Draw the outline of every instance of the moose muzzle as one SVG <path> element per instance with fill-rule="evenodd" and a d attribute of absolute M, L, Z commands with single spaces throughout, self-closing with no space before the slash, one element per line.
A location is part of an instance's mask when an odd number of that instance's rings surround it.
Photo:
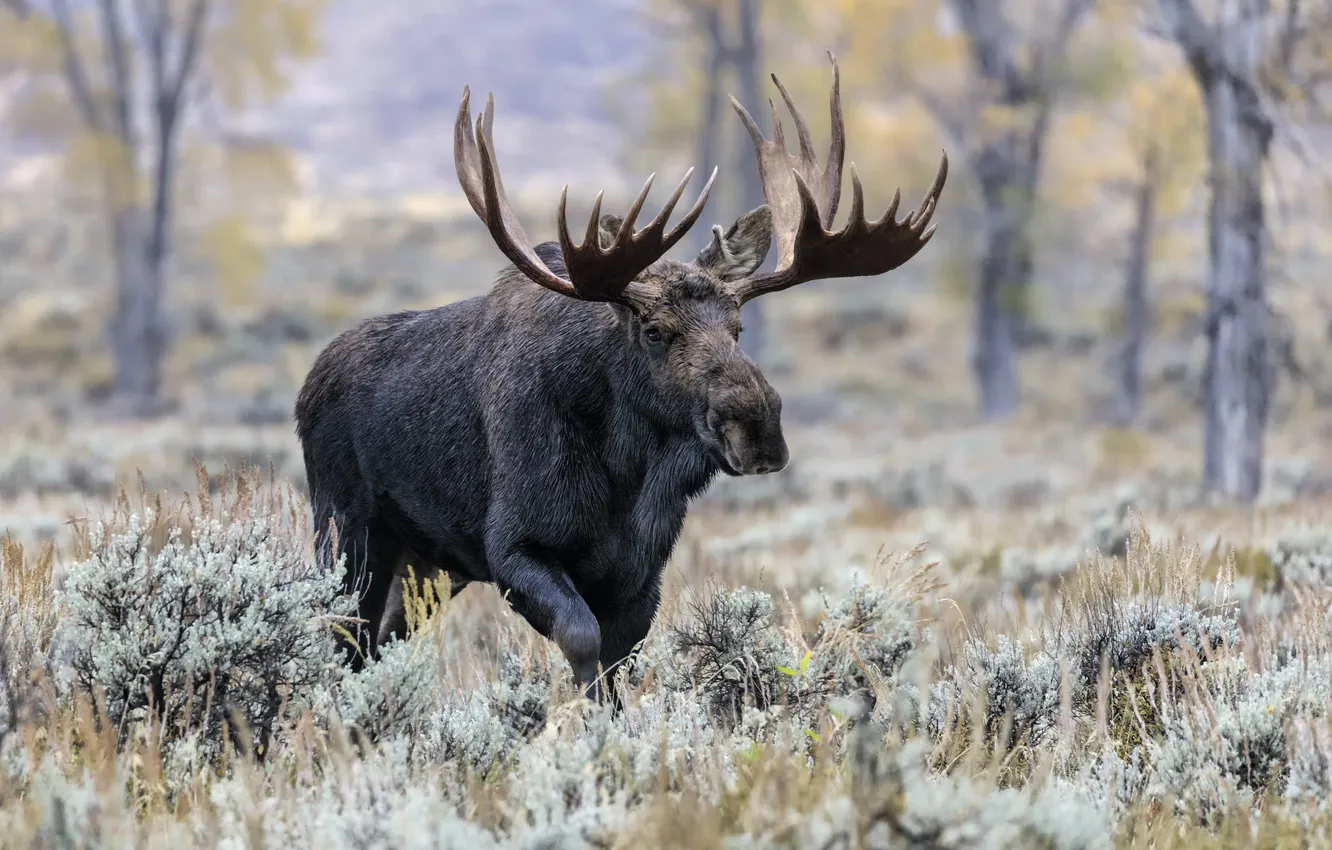
<path fill-rule="evenodd" d="M 727 365 L 724 380 L 720 381 L 710 394 L 706 425 L 710 440 L 720 457 L 724 471 L 731 475 L 753 475 L 777 472 L 785 468 L 789 460 L 789 453 L 781 428 L 781 398 L 749 358 L 741 356 Z"/>

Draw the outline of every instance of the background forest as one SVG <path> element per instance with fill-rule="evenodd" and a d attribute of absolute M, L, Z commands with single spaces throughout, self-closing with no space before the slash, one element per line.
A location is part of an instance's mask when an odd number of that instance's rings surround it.
<path fill-rule="evenodd" d="M 1327 841 L 1332 770 L 1332 250 L 1332 3 L 1320 0 L 465 0 L 0 0 L 0 604 L 0 846 L 691 847 L 1301 846 Z M 336 587 L 313 570 L 293 402 L 314 356 L 332 337 L 370 315 L 439 305 L 485 292 L 505 262 L 458 189 L 450 147 L 463 86 L 496 95 L 495 138 L 508 192 L 535 238 L 552 240 L 561 187 L 577 220 L 604 189 L 606 210 L 625 209 L 649 172 L 660 175 L 646 206 L 659 207 L 684 169 L 720 170 L 704 219 L 671 256 L 692 257 L 710 231 L 764 202 L 751 146 L 728 95 L 768 126 L 775 72 L 804 109 L 817 151 L 828 145 L 829 50 L 838 58 L 849 148 L 875 218 L 898 190 L 913 208 L 946 150 L 951 164 L 930 246 L 887 276 L 811 283 L 749 304 L 742 343 L 781 394 L 792 464 L 778 475 L 720 481 L 692 508 L 627 710 L 617 717 L 574 698 L 567 665 L 485 586 L 438 606 L 436 586 L 414 600 L 412 636 L 356 675 L 330 665 L 329 640 L 348 610 Z"/>

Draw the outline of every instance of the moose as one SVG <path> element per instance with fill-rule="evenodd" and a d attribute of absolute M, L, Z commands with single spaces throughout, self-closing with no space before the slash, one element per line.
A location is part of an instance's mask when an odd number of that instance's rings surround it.
<path fill-rule="evenodd" d="M 562 651 L 583 694 L 596 701 L 620 698 L 606 682 L 647 635 L 660 603 L 662 574 L 683 526 L 689 503 L 717 477 L 776 473 L 789 463 L 778 394 L 739 344 L 741 305 L 754 298 L 818 279 L 881 275 L 909 261 L 936 230 L 929 224 L 947 176 L 947 152 L 921 205 L 899 222 L 900 189 L 880 220 L 866 221 L 861 181 L 851 164 L 851 211 L 843 228 L 831 231 L 841 193 L 845 140 L 837 60 L 831 53 L 831 139 L 825 167 L 820 168 L 807 125 L 783 83 L 771 76 L 794 120 L 800 153 L 789 153 L 772 99 L 773 138 L 767 139 L 744 106 L 730 99 L 754 144 L 766 203 L 740 216 L 727 231 L 714 225 L 710 242 L 689 264 L 663 257 L 700 218 L 717 174 L 715 167 L 694 204 L 672 230 L 665 226 L 694 171 L 689 169 L 655 218 L 639 230 L 634 226 L 656 174 L 648 178 L 624 217 L 602 213 L 598 193 L 582 244 L 574 245 L 567 223 L 567 185 L 558 205 L 558 241 L 533 245 L 505 194 L 493 140 L 493 94 L 473 129 L 467 87 L 455 123 L 455 167 L 464 194 L 509 264 L 487 293 L 434 309 L 406 311 L 369 319 L 339 335 L 317 356 L 299 394 L 294 413 L 311 495 L 319 562 L 327 569 L 344 557 L 344 586 L 358 597 L 358 621 L 346 651 L 357 670 L 400 624 L 400 613 L 385 615 L 390 593 L 410 562 L 418 575 L 448 573 L 454 594 L 473 582 L 493 583 L 516 612 Z M 760 272 L 774 238 L 779 252 L 775 271 Z"/>

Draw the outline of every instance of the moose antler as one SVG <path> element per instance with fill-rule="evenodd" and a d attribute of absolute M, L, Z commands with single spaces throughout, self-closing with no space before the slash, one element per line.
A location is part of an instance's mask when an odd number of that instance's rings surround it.
<path fill-rule="evenodd" d="M 781 290 L 816 279 L 878 275 L 898 267 L 916 255 L 930 239 L 936 228 L 928 226 L 947 176 L 948 162 L 945 152 L 934 181 L 920 206 L 900 223 L 895 217 L 900 200 L 900 188 L 884 217 L 874 222 L 865 221 L 863 190 L 853 162 L 850 166 L 853 192 L 850 219 L 840 231 L 830 232 L 840 197 L 845 141 L 837 61 L 830 51 L 833 73 L 830 106 L 832 135 L 826 168 L 819 168 L 807 126 L 789 93 L 774 73 L 772 78 L 795 121 L 800 149 L 799 157 L 787 153 L 781 122 L 775 106 L 769 99 L 775 133 L 772 140 L 766 139 L 751 116 L 733 96 L 730 101 L 748 130 L 756 151 L 765 198 L 772 214 L 774 235 L 780 252 L 777 270 L 737 281 L 732 291 L 742 303 L 760 295 Z"/>
<path fill-rule="evenodd" d="M 664 233 L 665 224 L 694 172 L 690 167 L 659 214 L 644 228 L 635 232 L 633 225 L 656 176 L 651 174 L 625 216 L 611 245 L 602 247 L 599 235 L 602 192 L 597 194 L 583 244 L 575 246 L 569 234 L 566 211 L 568 186 L 562 190 L 558 213 L 558 235 L 568 279 L 556 274 L 541 260 L 506 197 L 498 169 L 492 135 L 494 100 L 491 94 L 473 136 L 469 104 L 471 87 L 465 87 L 455 127 L 455 164 L 460 184 L 472 208 L 487 226 L 497 246 L 522 273 L 535 282 L 557 293 L 587 301 L 616 302 L 641 311 L 652 294 L 632 284 L 635 277 L 669 250 L 687 233 L 703 211 L 717 172 L 716 167 L 694 205 L 669 233 Z"/>

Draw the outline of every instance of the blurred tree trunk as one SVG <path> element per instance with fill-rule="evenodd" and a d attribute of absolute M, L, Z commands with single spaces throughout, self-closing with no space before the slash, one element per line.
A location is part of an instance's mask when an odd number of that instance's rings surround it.
<path fill-rule="evenodd" d="M 1233 81 L 1219 76 L 1205 88 L 1209 127 L 1212 195 L 1208 219 L 1211 278 L 1207 314 L 1208 355 L 1204 375 L 1205 432 L 1204 487 L 1244 500 L 1256 498 L 1261 486 L 1264 437 L 1269 414 L 1272 378 L 1267 346 L 1265 215 L 1262 193 L 1262 176 L 1271 138 L 1271 126 L 1259 119 L 1257 102 L 1244 102 L 1253 95 Z"/>
<path fill-rule="evenodd" d="M 151 208 L 143 209 L 137 204 L 113 214 L 118 291 L 117 312 L 112 325 L 112 341 L 115 358 L 115 391 L 137 415 L 153 415 L 161 404 L 162 368 L 168 341 L 167 327 L 163 308 L 166 268 L 170 254 L 173 213 L 170 197 L 176 171 L 178 98 L 159 98 L 153 112 L 155 161 L 151 174 Z"/>
<path fill-rule="evenodd" d="M 972 147 L 971 162 L 980 187 L 987 227 L 979 270 L 972 369 L 978 386 L 981 414 L 989 419 L 1003 419 L 1015 412 L 1021 402 L 1016 353 L 1027 335 L 1029 287 L 1035 265 L 1031 228 L 1045 144 L 1058 80 L 1057 67 L 1077 26 L 1093 6 L 1092 0 L 1065 0 L 1048 37 L 1024 45 L 1004 15 L 1003 5 L 997 0 L 949 0 L 966 38 L 974 70 L 989 99 L 1011 117 L 1011 125 Z M 944 110 L 937 105 L 932 109 L 938 117 Z"/>
<path fill-rule="evenodd" d="M 719 118 L 727 69 L 731 70 L 738 87 L 737 100 L 753 115 L 758 115 L 762 99 L 760 79 L 761 75 L 760 12 L 758 0 L 733 0 L 729 2 L 689 2 L 687 6 L 705 45 L 706 77 L 703 113 L 698 144 L 698 167 L 707 172 L 716 164 L 726 146 L 722 144 L 725 135 Z M 722 195 L 724 202 L 718 205 L 719 217 L 726 220 L 724 226 L 740 215 L 765 203 L 760 176 L 752 148 L 737 121 L 729 127 L 739 142 L 730 146 L 733 153 L 733 190 Z M 762 360 L 766 344 L 765 319 L 761 300 L 756 299 L 744 305 L 742 312 L 743 333 L 741 339 L 747 353 L 756 360 Z M 712 237 L 711 228 L 697 228 L 690 234 L 694 249 L 701 251 Z M 728 22 L 734 26 L 734 39 L 728 38 Z M 724 8 L 734 12 L 730 19 L 723 18 Z"/>
<path fill-rule="evenodd" d="M 698 27 L 704 39 L 706 55 L 704 109 L 698 144 L 697 168 L 706 175 L 719 160 L 720 140 L 720 121 L 724 74 L 728 56 L 720 15 L 717 6 L 710 4 L 702 4 L 692 10 Z M 690 231 L 689 238 L 694 251 L 701 252 L 712 238 L 711 228 L 697 227 Z"/>
<path fill-rule="evenodd" d="M 1016 135 L 985 145 L 975 160 L 987 225 L 977 293 L 976 339 L 972 365 L 979 391 L 981 412 L 988 418 L 1001 419 L 1015 412 L 1021 399 L 1017 373 L 1017 351 L 1033 262 L 1029 231 L 1030 210 L 1034 199 L 1037 164 L 1020 161 L 1021 140 Z"/>
<path fill-rule="evenodd" d="M 79 49 L 67 0 L 53 0 L 53 21 L 59 37 L 65 80 L 84 126 L 97 147 L 115 263 L 118 305 L 108 328 L 114 357 L 114 396 L 126 413 L 152 417 L 161 410 L 162 368 L 167 334 L 163 306 L 164 284 L 173 220 L 170 199 L 175 177 L 181 111 L 185 87 L 196 71 L 210 0 L 194 0 L 178 20 L 166 5 L 135 7 L 136 35 L 130 35 L 119 0 L 97 0 L 102 40 L 100 52 L 105 63 L 106 92 L 96 87 L 90 64 L 100 51 Z M 145 146 L 133 116 L 140 101 L 147 102 L 151 160 L 145 175 L 143 165 Z M 137 86 L 136 51 L 146 54 L 148 90 L 141 99 Z"/>
<path fill-rule="evenodd" d="M 164 266 L 161 253 L 147 251 L 143 211 L 135 207 L 110 212 L 113 241 L 117 297 L 115 313 L 111 320 L 109 332 L 114 361 L 114 394 L 131 413 L 147 416 L 155 412 L 160 397 L 162 366 L 166 345 L 166 327 L 162 304 L 164 285 Z"/>
<path fill-rule="evenodd" d="M 1192 0 L 1160 0 L 1161 7 L 1202 89 L 1207 118 L 1211 200 L 1207 219 L 1210 278 L 1206 324 L 1208 351 L 1204 374 L 1204 488 L 1245 502 L 1255 499 L 1261 489 L 1264 439 L 1269 417 L 1274 372 L 1268 355 L 1267 326 L 1268 321 L 1265 212 L 1261 185 L 1274 131 L 1271 117 L 1263 110 L 1259 82 L 1270 59 L 1263 45 L 1268 8 L 1257 0 L 1244 0 L 1213 26 L 1203 20 Z"/>
<path fill-rule="evenodd" d="M 1124 337 L 1120 364 L 1120 383 L 1116 418 L 1121 425 L 1129 425 L 1137 418 L 1141 407 L 1141 362 L 1147 334 L 1148 317 L 1147 280 L 1155 218 L 1159 159 L 1157 149 L 1153 148 L 1147 154 L 1144 164 L 1144 176 L 1138 188 L 1135 203 L 1135 219 L 1130 244 L 1123 305 Z"/>
<path fill-rule="evenodd" d="M 762 101 L 760 80 L 761 74 L 761 54 L 759 34 L 759 13 L 758 0 L 738 0 L 738 41 L 732 57 L 739 88 L 738 100 L 751 115 L 759 115 Z M 760 174 L 752 148 L 742 142 L 734 146 L 736 159 L 733 172 L 736 180 L 737 216 L 765 204 Z M 763 299 L 754 299 L 742 307 L 743 342 L 748 354 L 760 362 L 766 358 L 768 344 Z M 733 130 L 740 133 L 738 121 Z"/>

